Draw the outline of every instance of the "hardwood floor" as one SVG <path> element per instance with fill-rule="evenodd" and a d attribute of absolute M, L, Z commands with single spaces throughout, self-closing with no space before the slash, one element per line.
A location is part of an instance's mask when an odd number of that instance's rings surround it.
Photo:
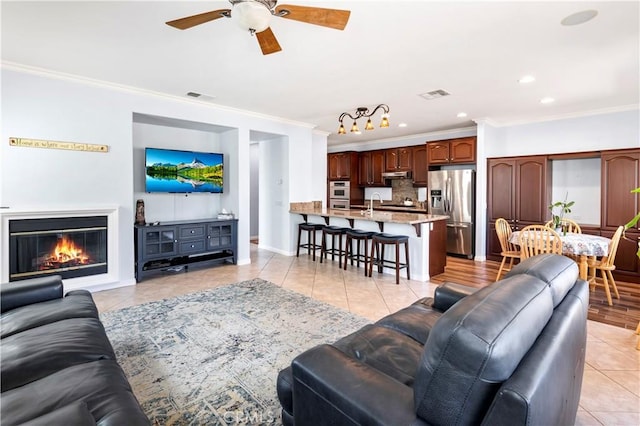
<path fill-rule="evenodd" d="M 635 330 L 640 320 L 640 284 L 628 283 L 616 281 L 620 296 L 620 300 L 613 298 L 613 306 L 608 306 L 603 287 L 597 287 L 590 294 L 588 317 L 591 320 L 629 329 Z M 440 283 L 447 281 L 478 287 L 482 287 L 494 282 L 499 266 L 499 262 L 489 261 L 481 262 L 448 256 L 444 273 L 431 278 L 431 282 Z"/>

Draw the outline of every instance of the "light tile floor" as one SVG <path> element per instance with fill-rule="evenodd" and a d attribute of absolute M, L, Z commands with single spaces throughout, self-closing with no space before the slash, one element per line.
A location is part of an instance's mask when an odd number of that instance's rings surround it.
<path fill-rule="evenodd" d="M 329 261 L 321 264 L 304 255 L 299 258 L 284 256 L 260 249 L 251 244 L 251 265 L 225 265 L 149 278 L 134 286 L 93 293 L 100 312 L 104 312 L 194 292 L 253 278 L 260 278 L 375 321 L 383 316 L 401 309 L 421 297 L 433 295 L 436 284 L 401 279 L 400 285 L 395 285 L 394 276 L 386 274 L 369 278 L 364 276 L 363 268 L 350 267 L 345 271 L 337 267 L 337 262 Z M 637 337 L 631 331 L 589 320 L 585 373 L 576 425 L 640 425 L 640 351 L 635 350 Z"/>

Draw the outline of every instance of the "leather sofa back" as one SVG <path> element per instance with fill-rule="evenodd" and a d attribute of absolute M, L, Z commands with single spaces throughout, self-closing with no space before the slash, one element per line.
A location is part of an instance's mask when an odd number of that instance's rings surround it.
<path fill-rule="evenodd" d="M 530 350 L 554 314 L 554 309 L 576 282 L 578 273 L 576 263 L 566 257 L 550 255 L 539 258 L 527 259 L 506 278 L 463 299 L 442 315 L 430 332 L 417 372 L 414 387 L 414 401 L 418 417 L 433 425 L 446 424 L 477 424 L 484 418 L 501 386 L 514 373 L 521 361 Z M 547 374 L 553 374 L 547 367 Z"/>

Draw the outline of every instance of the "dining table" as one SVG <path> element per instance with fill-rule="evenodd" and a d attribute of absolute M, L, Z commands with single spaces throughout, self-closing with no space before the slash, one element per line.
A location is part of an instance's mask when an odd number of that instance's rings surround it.
<path fill-rule="evenodd" d="M 576 259 L 579 267 L 579 275 L 582 280 L 587 280 L 588 276 L 588 262 L 589 258 L 607 256 L 611 240 L 605 237 L 594 235 L 578 233 L 558 233 L 562 242 L 562 251 L 563 255 L 567 255 Z M 520 246 L 520 231 L 513 231 L 508 241 L 515 245 Z"/>

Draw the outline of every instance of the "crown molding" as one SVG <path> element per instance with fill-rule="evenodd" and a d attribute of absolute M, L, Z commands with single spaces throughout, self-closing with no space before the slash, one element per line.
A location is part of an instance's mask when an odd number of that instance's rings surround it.
<path fill-rule="evenodd" d="M 619 106 L 599 109 L 586 111 L 560 114 L 528 119 L 502 120 L 498 120 L 489 118 L 473 119 L 477 123 L 484 122 L 495 127 L 506 127 L 552 121 L 562 120 L 592 116 L 637 110 L 640 110 L 640 104 L 630 104 Z"/>
<path fill-rule="evenodd" d="M 43 68 L 35 67 L 3 60 L 0 64 L 0 68 L 13 71 L 73 82 L 81 84 L 94 86 L 117 91 L 149 96 L 175 101 L 192 104 L 229 112 L 240 114 L 246 116 L 260 119 L 264 119 L 281 123 L 306 128 L 313 129 L 318 125 L 294 120 L 252 111 L 235 108 L 193 98 L 187 98 L 179 96 L 140 88 L 102 80 L 95 79 L 83 76 L 61 72 Z"/>

